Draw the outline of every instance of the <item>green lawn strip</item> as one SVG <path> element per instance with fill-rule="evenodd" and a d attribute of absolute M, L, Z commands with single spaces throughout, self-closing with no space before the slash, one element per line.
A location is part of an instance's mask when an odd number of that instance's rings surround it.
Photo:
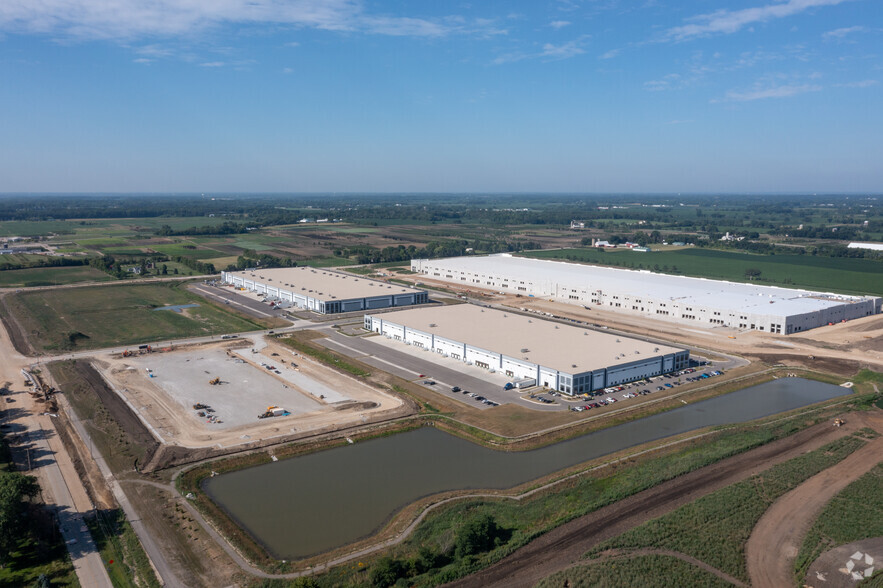
<path fill-rule="evenodd" d="M 594 248 L 535 251 L 521 254 L 526 257 L 572 261 L 605 265 L 630 269 L 643 269 L 675 274 L 743 282 L 748 282 L 744 272 L 751 268 L 761 271 L 760 279 L 752 283 L 829 291 L 833 289 L 841 292 L 883 295 L 883 262 L 870 259 L 817 257 L 809 255 L 761 255 L 695 248 L 641 253 L 626 250 L 601 252 Z"/>
<path fill-rule="evenodd" d="M 669 549 L 690 555 L 716 568 L 744 581 L 749 582 L 744 555 L 744 546 L 754 526 L 769 506 L 779 497 L 814 475 L 835 464 L 862 446 L 866 441 L 851 436 L 836 441 L 824 447 L 775 466 L 756 476 L 713 493 L 597 546 L 588 554 L 593 555 L 608 549 L 635 549 L 645 547 Z"/>
<path fill-rule="evenodd" d="M 89 281 L 109 281 L 113 279 L 110 275 L 90 266 L 64 266 L 62 267 L 41 267 L 16 270 L 0 271 L 0 287 L 28 287 L 54 285 L 61 285 Z"/>
<path fill-rule="evenodd" d="M 215 249 L 192 246 L 193 248 L 186 247 L 187 243 L 174 243 L 172 244 L 161 244 L 151 245 L 150 249 L 171 257 L 188 257 L 199 260 L 216 258 L 229 256 L 227 254 Z"/>
<path fill-rule="evenodd" d="M 537 588 L 549 588 L 567 586 L 574 588 L 617 588 L 627 586 L 646 588 L 670 588 L 674 586 L 686 587 L 731 588 L 731 584 L 709 572 L 675 557 L 653 554 L 612 560 L 586 565 L 577 566 L 552 575 L 537 584 Z"/>
<path fill-rule="evenodd" d="M 352 375 L 358 377 L 368 377 L 372 373 L 347 361 L 345 357 L 329 350 L 321 349 L 313 346 L 303 341 L 296 339 L 292 336 L 278 339 L 283 343 L 330 366 L 334 367 Z"/>
<path fill-rule="evenodd" d="M 134 532 L 121 510 L 116 510 L 98 513 L 85 519 L 86 523 L 104 562 L 114 588 L 130 588 L 159 587 L 161 586 Z"/>
<path fill-rule="evenodd" d="M 330 256 L 331 257 L 322 257 L 314 258 L 302 261 L 298 261 L 298 265 L 313 267 L 340 267 L 352 265 L 355 262 L 347 258 Z"/>
<path fill-rule="evenodd" d="M 822 553 L 837 546 L 868 538 L 883 536 L 883 464 L 878 464 L 875 468 L 848 486 L 831 500 L 818 517 L 805 538 L 795 562 L 795 573 L 800 583 L 810 566 Z"/>
<path fill-rule="evenodd" d="M 45 351 L 82 350 L 140 343 L 157 343 L 185 337 L 202 336 L 262 329 L 261 324 L 234 314 L 188 291 L 180 282 L 136 284 L 121 286 L 99 286 L 59 290 L 44 290 L 18 293 L 7 297 L 7 303 L 35 347 Z M 153 311 L 157 307 L 192 303 L 200 305 L 181 313 L 170 311 Z"/>

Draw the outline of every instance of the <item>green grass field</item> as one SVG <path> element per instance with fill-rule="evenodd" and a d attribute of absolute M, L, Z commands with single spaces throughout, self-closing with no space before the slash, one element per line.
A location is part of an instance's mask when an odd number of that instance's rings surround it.
<path fill-rule="evenodd" d="M 873 470 L 848 486 L 836 496 L 832 500 L 824 509 L 806 536 L 795 563 L 795 575 L 802 581 L 810 565 L 824 552 L 837 546 L 868 538 L 883 536 L 883 464 L 878 464 Z"/>
<path fill-rule="evenodd" d="M 156 251 L 173 257 L 178 256 L 202 260 L 203 259 L 209 259 L 227 256 L 227 254 L 213 249 L 200 247 L 193 250 L 184 246 L 189 244 L 185 242 L 184 243 L 164 244 L 159 244 L 149 247 Z"/>
<path fill-rule="evenodd" d="M 835 258 L 800 255 L 759 255 L 695 248 L 640 253 L 626 250 L 599 252 L 596 248 L 532 251 L 522 255 L 535 258 L 564 260 L 598 264 L 634 269 L 648 269 L 661 272 L 742 282 L 748 282 L 744 272 L 751 267 L 762 272 L 759 280 L 753 283 L 849 293 L 883 295 L 883 262 L 869 259 Z"/>
<path fill-rule="evenodd" d="M 646 555 L 612 560 L 588 565 L 580 565 L 555 574 L 538 583 L 536 588 L 558 588 L 564 586 L 575 588 L 615 588 L 628 586 L 646 588 L 694 587 L 713 588 L 731 588 L 731 584 L 704 570 L 674 557 L 658 555 Z"/>
<path fill-rule="evenodd" d="M 77 349 L 89 349 L 139 343 L 153 343 L 181 338 L 260 329 L 262 325 L 233 314 L 189 292 L 180 284 L 151 283 L 114 286 L 103 286 L 24 292 L 7 296 L 7 303 L 34 347 L 38 350 L 53 352 Z M 188 309 L 186 313 L 168 312 L 153 312 L 154 308 L 166 305 L 196 303 L 198 307 Z"/>
<path fill-rule="evenodd" d="M 106 567 L 114 588 L 130 588 L 159 587 L 161 586 L 132 528 L 120 510 L 98 513 L 85 519 L 86 523 L 104 562 L 108 562 Z"/>
<path fill-rule="evenodd" d="M 599 545 L 589 553 L 596 554 L 608 549 L 635 549 L 646 547 L 669 549 L 690 555 L 736 578 L 749 581 L 744 555 L 744 547 L 753 528 L 762 515 L 775 500 L 810 477 L 837 463 L 863 445 L 864 441 L 855 437 L 846 437 L 819 449 L 787 461 L 745 481 L 726 487 Z"/>
<path fill-rule="evenodd" d="M 52 285 L 62 285 L 90 281 L 109 281 L 113 279 L 110 275 L 90 266 L 71 266 L 67 267 L 56 267 L 34 268 L 15 270 L 0 271 L 0 287 L 26 287 Z"/>

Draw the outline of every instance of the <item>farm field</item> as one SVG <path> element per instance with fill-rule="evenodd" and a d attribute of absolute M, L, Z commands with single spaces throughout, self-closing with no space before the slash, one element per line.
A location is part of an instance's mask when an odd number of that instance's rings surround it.
<path fill-rule="evenodd" d="M 596 248 L 535 251 L 522 254 L 527 257 L 598 264 L 631 269 L 645 269 L 667 273 L 727 280 L 737 282 L 748 282 L 744 272 L 750 268 L 761 270 L 761 277 L 753 283 L 856 294 L 883 295 L 883 262 L 867 259 L 817 257 L 804 255 L 758 255 L 692 248 L 642 253 L 627 250 L 599 252 Z"/>
<path fill-rule="evenodd" d="M 699 586 L 707 588 L 730 588 L 732 584 L 698 567 L 674 557 L 655 554 L 609 560 L 587 565 L 580 565 L 552 575 L 538 584 L 536 588 L 557 588 L 563 586 L 575 588 L 630 586 L 640 586 L 644 588 L 668 588 L 672 586 Z"/>
<path fill-rule="evenodd" d="M 609 549 L 635 549 L 646 548 L 669 549 L 692 556 L 736 578 L 748 582 L 749 578 L 744 555 L 744 546 L 758 520 L 776 499 L 817 473 L 837 463 L 865 444 L 864 440 L 855 436 L 841 439 L 819 449 L 783 463 L 745 481 L 724 488 L 597 546 L 589 555 L 597 555 Z"/>
<path fill-rule="evenodd" d="M 182 284 L 149 283 L 115 286 L 101 286 L 56 290 L 44 290 L 11 294 L 5 298 L 6 307 L 4 311 L 12 313 L 34 350 L 45 352 L 90 349 L 137 343 L 155 342 L 172 339 L 261 329 L 261 324 L 230 313 L 187 291 Z M 157 307 L 192 303 L 200 305 L 180 313 L 169 311 L 153 312 Z"/>
<path fill-rule="evenodd" d="M 26 287 L 69 284 L 90 281 L 109 281 L 113 279 L 110 275 L 90 266 L 66 266 L 64 267 L 45 267 L 16 270 L 9 270 L 0 272 L 0 287 Z"/>

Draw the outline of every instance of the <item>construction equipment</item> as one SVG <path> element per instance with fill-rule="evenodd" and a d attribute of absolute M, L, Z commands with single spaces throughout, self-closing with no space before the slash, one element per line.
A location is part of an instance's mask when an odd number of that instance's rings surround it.
<path fill-rule="evenodd" d="M 218 385 L 222 382 L 221 381 L 219 377 L 212 378 L 214 379 L 209 380 L 209 384 L 212 385 Z"/>
<path fill-rule="evenodd" d="M 199 410 L 209 408 L 209 406 L 202 403 L 198 403 L 193 405 L 193 409 L 195 410 Z"/>
<path fill-rule="evenodd" d="M 836 427 L 840 427 L 845 423 L 844 419 L 840 418 L 835 418 L 833 422 L 833 426 Z"/>

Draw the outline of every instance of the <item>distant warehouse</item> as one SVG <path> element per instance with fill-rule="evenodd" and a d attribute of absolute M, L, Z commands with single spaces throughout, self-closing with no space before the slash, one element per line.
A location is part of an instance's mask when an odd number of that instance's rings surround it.
<path fill-rule="evenodd" d="M 538 384 L 569 394 L 588 392 L 685 368 L 689 361 L 689 351 L 618 335 L 613 335 L 470 304 L 461 304 L 442 307 L 405 310 L 378 315 L 365 315 L 365 328 L 404 343 L 487 369 L 501 372 L 514 379 L 525 378 L 536 379 Z"/>
<path fill-rule="evenodd" d="M 411 261 L 412 270 L 430 278 L 469 287 L 491 289 L 507 293 L 546 298 L 558 301 L 706 327 L 721 326 L 783 334 L 790 334 L 829 324 L 880 313 L 883 301 L 880 297 L 855 296 L 670 275 L 589 265 L 515 257 L 502 253 L 498 255 Z"/>
<path fill-rule="evenodd" d="M 428 303 L 428 295 L 424 291 L 333 271 L 306 267 L 259 269 L 232 272 L 222 272 L 222 280 L 226 283 L 293 303 L 297 307 L 325 314 L 359 311 Z"/>

